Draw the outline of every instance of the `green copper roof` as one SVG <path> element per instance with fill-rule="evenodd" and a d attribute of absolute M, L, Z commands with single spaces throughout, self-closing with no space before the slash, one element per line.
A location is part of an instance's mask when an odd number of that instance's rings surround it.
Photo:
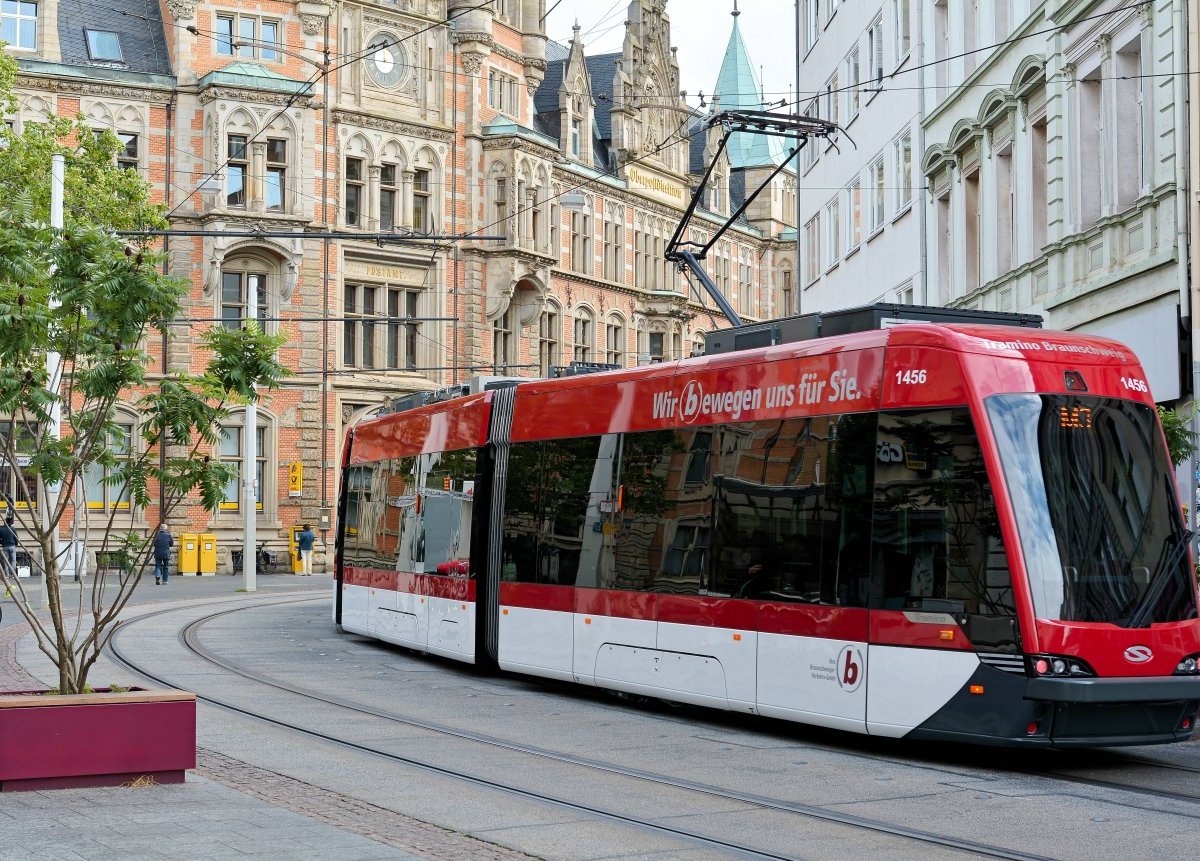
<path fill-rule="evenodd" d="M 714 94 L 717 98 L 717 110 L 763 110 L 763 96 L 761 84 L 741 35 L 736 13 L 732 31 L 721 67 Z M 767 165 L 777 165 L 783 161 L 784 155 L 781 141 L 776 137 L 739 132 L 732 136 L 727 146 L 731 167 L 735 169 Z"/>
<path fill-rule="evenodd" d="M 272 90 L 280 92 L 308 94 L 312 89 L 312 83 L 308 81 L 296 81 L 286 76 L 255 63 L 236 62 L 221 69 L 210 72 L 201 78 L 198 83 L 201 89 L 214 85 L 222 84 L 257 89 Z"/>

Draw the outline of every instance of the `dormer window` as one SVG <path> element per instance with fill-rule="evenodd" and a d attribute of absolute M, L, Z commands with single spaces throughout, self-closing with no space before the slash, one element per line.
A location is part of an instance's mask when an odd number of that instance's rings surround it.
<path fill-rule="evenodd" d="M 576 157 L 580 156 L 581 150 L 582 124 L 581 119 L 572 119 L 571 124 L 571 154 Z"/>
<path fill-rule="evenodd" d="M 119 35 L 111 31 L 84 29 L 89 57 L 92 61 L 105 62 L 123 62 L 123 56 L 121 48 Z"/>

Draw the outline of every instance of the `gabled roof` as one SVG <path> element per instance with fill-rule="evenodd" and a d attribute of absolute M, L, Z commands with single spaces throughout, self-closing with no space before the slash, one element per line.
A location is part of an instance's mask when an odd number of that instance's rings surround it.
<path fill-rule="evenodd" d="M 735 13 L 733 27 L 714 92 L 718 110 L 763 110 L 763 96 L 761 83 L 750 60 L 748 51 L 742 38 Z M 732 136 L 727 146 L 731 165 L 734 169 L 767 165 L 779 165 L 784 159 L 783 147 L 777 137 L 739 132 Z"/>
<path fill-rule="evenodd" d="M 59 2 L 57 27 L 63 65 L 117 69 L 166 76 L 172 75 L 159 4 L 138 0 L 107 0 L 102 4 L 83 2 Z M 121 61 L 93 60 L 89 53 L 84 30 L 105 31 L 116 34 L 120 42 Z"/>
<path fill-rule="evenodd" d="M 598 136 L 603 140 L 611 140 L 611 114 L 613 85 L 617 66 L 622 56 L 620 52 L 586 57 L 586 63 L 590 79 L 595 103 L 594 114 L 594 123 Z"/>

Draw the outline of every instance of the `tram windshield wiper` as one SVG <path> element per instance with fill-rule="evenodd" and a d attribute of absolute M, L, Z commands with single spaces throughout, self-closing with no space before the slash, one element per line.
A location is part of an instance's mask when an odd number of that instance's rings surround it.
<path fill-rule="evenodd" d="M 1165 545 L 1159 561 L 1152 574 L 1145 593 L 1123 627 L 1134 628 L 1149 627 L 1154 621 L 1151 617 L 1153 611 L 1167 589 L 1175 578 L 1177 568 L 1187 554 L 1188 548 L 1195 533 L 1190 530 L 1179 528 L 1173 533 L 1172 540 Z"/>

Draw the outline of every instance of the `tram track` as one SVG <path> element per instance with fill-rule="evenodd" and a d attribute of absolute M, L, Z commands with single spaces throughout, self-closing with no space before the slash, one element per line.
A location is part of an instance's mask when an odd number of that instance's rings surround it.
<path fill-rule="evenodd" d="M 405 716 L 296 685 L 248 669 L 221 658 L 199 642 L 199 629 L 215 619 L 255 607 L 235 607 L 206 615 L 187 624 L 178 635 L 184 648 L 205 662 L 256 683 L 339 708 L 423 730 L 531 756 L 723 800 L 853 828 L 983 857 L 1032 861 L 1052 861 L 1048 857 L 913 828 L 814 805 L 796 803 L 723 788 L 549 750 Z M 573 812 L 751 858 L 792 860 L 793 856 L 781 855 L 592 805 L 578 803 L 519 786 L 482 777 L 357 742 L 197 692 L 197 698 L 210 705 L 380 759 Z M 175 687 L 169 680 L 139 667 L 119 648 L 118 640 L 131 623 L 125 622 L 115 633 L 108 647 L 114 659 L 132 671 L 159 684 Z M 134 623 L 188 608 L 173 608 L 139 616 Z M 276 606 L 320 599 L 316 598 L 274 603 Z"/>

